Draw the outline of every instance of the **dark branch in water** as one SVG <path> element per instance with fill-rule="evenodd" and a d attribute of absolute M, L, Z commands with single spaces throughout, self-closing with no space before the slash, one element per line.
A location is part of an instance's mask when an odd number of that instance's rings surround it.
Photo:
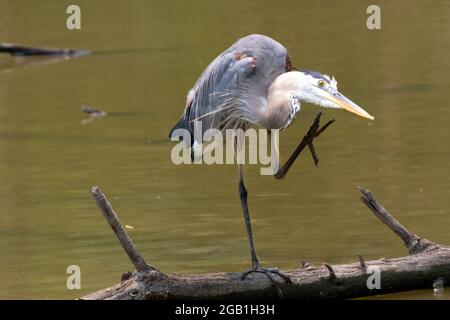
<path fill-rule="evenodd" d="M 0 43 L 0 52 L 8 53 L 14 56 L 40 56 L 49 55 L 56 56 L 54 55 L 63 56 L 79 56 L 86 55 L 92 52 L 79 49 L 57 48 L 48 48 L 32 47 L 26 46 L 10 43 Z"/>

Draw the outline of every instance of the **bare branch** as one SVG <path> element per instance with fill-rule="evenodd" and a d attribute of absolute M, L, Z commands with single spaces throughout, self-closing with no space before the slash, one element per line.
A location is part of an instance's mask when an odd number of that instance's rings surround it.
<path fill-rule="evenodd" d="M 118 239 L 121 245 L 129 257 L 135 268 L 139 272 L 144 272 L 154 270 L 158 270 L 155 268 L 147 264 L 142 256 L 140 255 L 131 239 L 122 225 L 117 215 L 111 206 L 109 202 L 106 197 L 101 190 L 101 189 L 95 186 L 91 190 L 92 195 L 94 200 L 97 205 L 101 210 L 105 218 L 108 222 Z"/>
<path fill-rule="evenodd" d="M 396 234 L 403 240 L 405 245 L 408 249 L 411 254 L 415 254 L 426 250 L 430 250 L 435 249 L 437 245 L 425 239 L 421 239 L 416 235 L 411 232 L 407 229 L 401 224 L 377 201 L 369 190 L 359 187 L 360 192 L 362 193 L 361 200 L 380 220 L 384 223 Z"/>

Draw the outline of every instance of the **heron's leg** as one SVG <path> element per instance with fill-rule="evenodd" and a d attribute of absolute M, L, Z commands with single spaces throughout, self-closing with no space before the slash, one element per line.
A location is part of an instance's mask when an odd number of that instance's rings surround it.
<path fill-rule="evenodd" d="M 259 268 L 259 262 L 256 253 L 253 238 L 252 229 L 251 225 L 247 199 L 248 193 L 245 187 L 243 177 L 243 173 L 242 164 L 238 164 L 239 168 L 239 180 L 238 189 L 241 202 L 246 229 L 249 243 L 252 262 L 252 268 L 255 269 Z"/>
<path fill-rule="evenodd" d="M 259 263 L 256 252 L 254 244 L 251 224 L 247 201 L 248 193 L 245 187 L 243 177 L 243 171 L 242 164 L 238 164 L 239 168 L 239 180 L 238 189 L 242 207 L 244 219 L 246 227 L 248 239 L 249 243 L 252 262 L 252 268 L 249 270 L 243 273 L 242 278 L 243 279 L 251 273 L 263 273 L 267 275 L 272 282 L 272 283 L 276 284 L 276 282 L 272 275 L 272 273 L 276 274 L 285 280 L 286 282 L 290 282 L 289 276 L 275 268 L 262 268 Z M 281 295 L 281 290 L 277 287 L 279 295 Z"/>
<path fill-rule="evenodd" d="M 248 197 L 248 193 L 246 188 L 244 184 L 243 173 L 243 164 L 238 162 L 238 153 L 242 151 L 241 148 L 242 146 L 238 144 L 239 137 L 235 135 L 234 141 L 235 159 L 238 163 L 239 173 L 238 190 L 242 208 L 243 212 L 243 215 L 247 233 L 252 263 L 252 268 L 255 269 L 259 268 L 259 263 L 255 249 L 250 218 L 247 199 Z"/>
<path fill-rule="evenodd" d="M 313 141 L 316 138 L 325 130 L 335 121 L 334 119 L 329 121 L 323 126 L 319 128 L 321 113 L 320 111 L 316 117 L 312 125 L 297 147 L 286 162 L 274 175 L 276 179 L 280 179 L 284 178 L 287 173 L 292 165 L 303 150 L 307 145 L 310 150 L 313 160 L 316 166 L 318 165 L 319 159 L 316 153 L 314 148 Z"/>

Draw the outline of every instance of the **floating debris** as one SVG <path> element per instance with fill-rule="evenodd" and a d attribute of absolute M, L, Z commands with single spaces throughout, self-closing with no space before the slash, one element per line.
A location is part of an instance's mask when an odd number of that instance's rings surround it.
<path fill-rule="evenodd" d="M 89 106 L 82 106 L 81 109 L 83 112 L 90 114 L 101 114 L 106 115 L 106 112 L 100 110 Z"/>
<path fill-rule="evenodd" d="M 130 225 L 125 225 L 125 228 L 132 230 L 134 230 L 134 227 Z"/>
<path fill-rule="evenodd" d="M 82 106 L 81 109 L 84 112 L 90 115 L 89 116 L 87 119 L 83 119 L 81 122 L 82 125 L 84 125 L 94 120 L 95 119 L 103 117 L 107 115 L 108 114 L 104 111 L 94 108 L 90 106 Z"/>

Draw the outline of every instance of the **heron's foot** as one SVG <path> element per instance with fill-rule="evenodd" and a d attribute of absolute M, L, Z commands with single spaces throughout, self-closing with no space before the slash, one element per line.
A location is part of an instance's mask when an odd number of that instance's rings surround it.
<path fill-rule="evenodd" d="M 321 113 L 319 112 L 315 119 L 314 123 L 311 126 L 306 135 L 303 139 L 305 140 L 310 152 L 315 165 L 318 166 L 319 160 L 313 144 L 313 140 L 316 138 L 332 124 L 335 120 L 333 119 L 329 121 L 324 125 L 320 128 L 320 121 Z"/>
<path fill-rule="evenodd" d="M 285 273 L 281 271 L 277 268 L 265 268 L 258 266 L 246 271 L 242 274 L 241 279 L 244 280 L 249 274 L 254 273 L 260 273 L 264 274 L 270 279 L 272 283 L 276 284 L 277 282 L 274 276 L 275 275 L 279 277 L 284 280 L 285 283 L 291 283 L 291 280 L 289 276 Z"/>
<path fill-rule="evenodd" d="M 252 57 L 248 57 L 250 61 L 251 65 L 251 66 L 254 70 L 256 67 L 256 58 Z"/>
<path fill-rule="evenodd" d="M 323 132 L 335 121 L 334 119 L 329 121 L 324 125 L 320 128 L 320 121 L 321 113 L 319 112 L 310 128 L 297 147 L 286 162 L 273 176 L 277 179 L 283 179 L 286 175 L 290 168 L 297 158 L 301 153 L 305 147 L 308 147 L 312 156 L 315 165 L 318 166 L 319 160 L 313 144 L 313 140 L 319 136 Z"/>
<path fill-rule="evenodd" d="M 269 279 L 276 290 L 279 298 L 282 299 L 283 297 L 283 293 L 280 286 L 275 277 L 277 276 L 281 278 L 286 283 L 291 283 L 291 280 L 289 276 L 285 273 L 276 268 L 266 268 L 260 267 L 259 265 L 243 273 L 240 280 L 244 280 L 249 274 L 254 273 L 261 273 L 266 275 Z"/>
<path fill-rule="evenodd" d="M 255 72 L 257 62 L 255 57 L 249 56 L 245 54 L 239 54 L 235 56 L 236 60 L 238 60 L 236 67 L 238 71 L 238 79 L 249 76 Z"/>

